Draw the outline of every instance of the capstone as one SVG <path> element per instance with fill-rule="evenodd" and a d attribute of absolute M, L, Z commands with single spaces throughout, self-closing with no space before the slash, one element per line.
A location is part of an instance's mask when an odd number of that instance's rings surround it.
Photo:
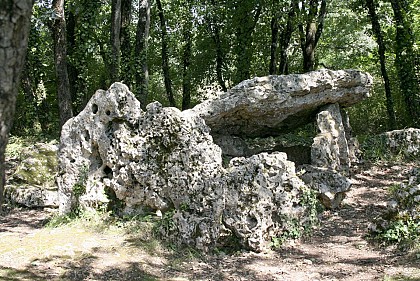
<path fill-rule="evenodd" d="M 227 92 L 215 98 L 203 102 L 194 107 L 191 111 L 201 116 L 212 130 L 212 134 L 227 135 L 234 135 L 244 137 L 263 137 L 279 135 L 313 121 L 316 114 L 322 106 L 338 103 L 342 107 L 351 106 L 363 100 L 369 96 L 369 91 L 372 85 L 372 78 L 369 74 L 355 70 L 343 70 L 335 71 L 324 69 L 303 74 L 277 75 L 253 78 L 242 82 Z"/>

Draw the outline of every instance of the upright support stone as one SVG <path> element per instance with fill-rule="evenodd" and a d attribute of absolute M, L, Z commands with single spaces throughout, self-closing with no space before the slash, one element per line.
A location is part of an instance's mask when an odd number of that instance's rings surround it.
<path fill-rule="evenodd" d="M 318 127 L 319 134 L 314 139 L 311 149 L 311 165 L 303 165 L 302 168 L 305 172 L 301 177 L 303 181 L 317 191 L 321 202 L 325 207 L 333 209 L 338 207 L 345 196 L 345 193 L 350 189 L 351 183 L 349 179 L 344 176 L 348 173 L 351 163 L 351 155 L 348 140 L 351 137 L 346 135 L 347 131 L 350 135 L 350 126 L 346 115 L 343 123 L 342 111 L 339 104 L 330 104 L 321 108 L 316 117 L 316 123 Z"/>
<path fill-rule="evenodd" d="M 353 132 L 350 123 L 349 117 L 347 111 L 343 108 L 341 108 L 340 113 L 341 111 L 342 120 L 347 141 L 348 145 L 349 155 L 350 164 L 355 163 L 359 163 L 361 154 L 360 147 L 359 143 L 356 137 L 353 136 Z"/>
<path fill-rule="evenodd" d="M 344 126 L 343 123 L 339 104 L 332 104 L 322 107 L 317 115 L 316 120 L 319 132 L 319 134 L 315 137 L 311 153 L 311 164 L 315 166 L 332 169 L 338 171 L 346 171 L 350 168 L 349 149 Z"/>

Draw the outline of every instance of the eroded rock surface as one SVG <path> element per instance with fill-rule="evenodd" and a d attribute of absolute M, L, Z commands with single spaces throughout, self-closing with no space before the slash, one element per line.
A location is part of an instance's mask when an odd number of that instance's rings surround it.
<path fill-rule="evenodd" d="M 205 101 L 190 110 L 200 115 L 212 130 L 212 134 L 229 135 L 236 135 L 244 137 L 257 137 L 278 135 L 310 122 L 314 119 L 315 115 L 322 106 L 336 103 L 343 107 L 354 105 L 369 96 L 369 90 L 372 85 L 372 78 L 369 74 L 354 70 L 345 70 L 333 71 L 324 69 L 303 74 L 298 74 L 260 77 L 244 81 L 239 84 L 224 94 L 214 99 Z"/>
<path fill-rule="evenodd" d="M 420 156 L 420 129 L 414 128 L 407 128 L 409 129 L 396 130 L 384 133 L 383 136 L 385 140 L 385 144 L 391 151 L 396 154 L 401 154 L 406 157 L 411 158 Z"/>
<path fill-rule="evenodd" d="M 337 208 L 345 197 L 345 193 L 351 188 L 351 181 L 346 177 L 351 165 L 351 155 L 355 155 L 353 151 L 354 147 L 349 146 L 348 139 L 353 144 L 353 139 L 351 136 L 350 127 L 347 123 L 345 111 L 341 109 L 339 104 L 331 104 L 322 107 L 316 117 L 316 122 L 318 130 L 318 134 L 314 139 L 311 149 L 311 165 L 304 165 L 298 168 L 304 174 L 300 175 L 304 182 L 318 192 L 321 203 L 326 207 L 332 209 Z"/>
<path fill-rule="evenodd" d="M 233 158 L 225 169 L 222 164 L 222 150 L 214 144 L 208 127 L 202 118 L 190 111 L 182 112 L 174 108 L 164 108 L 158 103 L 149 104 L 145 112 L 140 109 L 140 105 L 124 84 L 116 83 L 107 91 L 98 91 L 79 115 L 71 119 L 63 126 L 59 154 L 59 175 L 57 179 L 60 196 L 60 212 L 65 213 L 77 208 L 94 208 L 104 205 L 125 213 L 162 213 L 161 233 L 168 239 L 205 250 L 224 243 L 225 236 L 234 236 L 242 246 L 258 251 L 264 249 L 273 237 L 282 236 L 300 225 L 307 224 L 309 209 L 302 198 L 307 198 L 308 188 L 295 174 L 294 163 L 287 160 L 284 153 L 260 154 L 247 158 Z"/>

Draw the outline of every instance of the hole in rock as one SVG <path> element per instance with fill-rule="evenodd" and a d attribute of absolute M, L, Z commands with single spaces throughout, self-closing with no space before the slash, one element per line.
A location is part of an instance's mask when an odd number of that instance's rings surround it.
<path fill-rule="evenodd" d="M 125 205 L 124 201 L 118 198 L 115 192 L 112 188 L 108 187 L 105 187 L 105 194 L 109 201 L 107 205 L 107 211 L 110 211 L 114 213 L 114 214 L 118 214 L 124 209 Z"/>
<path fill-rule="evenodd" d="M 111 113 L 111 111 L 110 110 L 106 110 L 106 115 L 108 115 L 108 117 Z"/>
<path fill-rule="evenodd" d="M 103 170 L 103 171 L 105 174 L 107 178 L 112 179 L 112 169 L 110 167 L 106 166 L 105 166 Z"/>
<path fill-rule="evenodd" d="M 75 163 L 77 161 L 74 159 L 72 159 L 71 158 L 70 163 Z"/>
<path fill-rule="evenodd" d="M 94 143 L 92 146 L 91 151 L 92 151 L 90 155 L 89 156 L 89 163 L 90 161 L 89 170 L 91 172 L 93 172 L 102 167 L 103 163 L 102 159 L 101 158 L 99 152 L 98 144 Z"/>
<path fill-rule="evenodd" d="M 253 216 L 248 216 L 247 219 L 247 221 L 249 229 L 252 229 L 257 226 L 258 222 L 258 220 Z"/>
<path fill-rule="evenodd" d="M 98 105 L 97 104 L 93 104 L 92 107 L 92 111 L 95 115 L 98 111 Z"/>
<path fill-rule="evenodd" d="M 88 130 L 85 131 L 85 137 L 86 135 L 85 140 L 88 141 L 90 140 L 90 135 Z"/>

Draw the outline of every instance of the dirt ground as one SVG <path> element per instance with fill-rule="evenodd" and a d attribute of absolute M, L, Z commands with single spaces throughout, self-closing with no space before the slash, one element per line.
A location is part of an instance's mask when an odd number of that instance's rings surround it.
<path fill-rule="evenodd" d="M 302 240 L 292 242 L 279 249 L 264 253 L 241 252 L 230 255 L 222 254 L 204 255 L 186 250 L 181 253 L 164 247 L 157 241 L 141 235 L 141 230 L 136 230 L 137 234 L 108 230 L 102 232 L 84 227 L 69 225 L 53 228 L 43 227 L 52 213 L 47 210 L 30 210 L 17 208 L 6 210 L 0 220 L 0 280 L 174 280 L 310 280 L 420 280 L 420 254 L 401 252 L 395 247 L 385 247 L 374 244 L 366 237 L 369 223 L 384 210 L 388 195 L 386 191 L 388 186 L 405 181 L 409 170 L 418 163 L 395 164 L 383 163 L 378 165 L 362 165 L 354 169 L 352 178 L 353 186 L 339 210 L 327 211 L 322 214 L 320 227 L 314 231 L 313 235 Z"/>

